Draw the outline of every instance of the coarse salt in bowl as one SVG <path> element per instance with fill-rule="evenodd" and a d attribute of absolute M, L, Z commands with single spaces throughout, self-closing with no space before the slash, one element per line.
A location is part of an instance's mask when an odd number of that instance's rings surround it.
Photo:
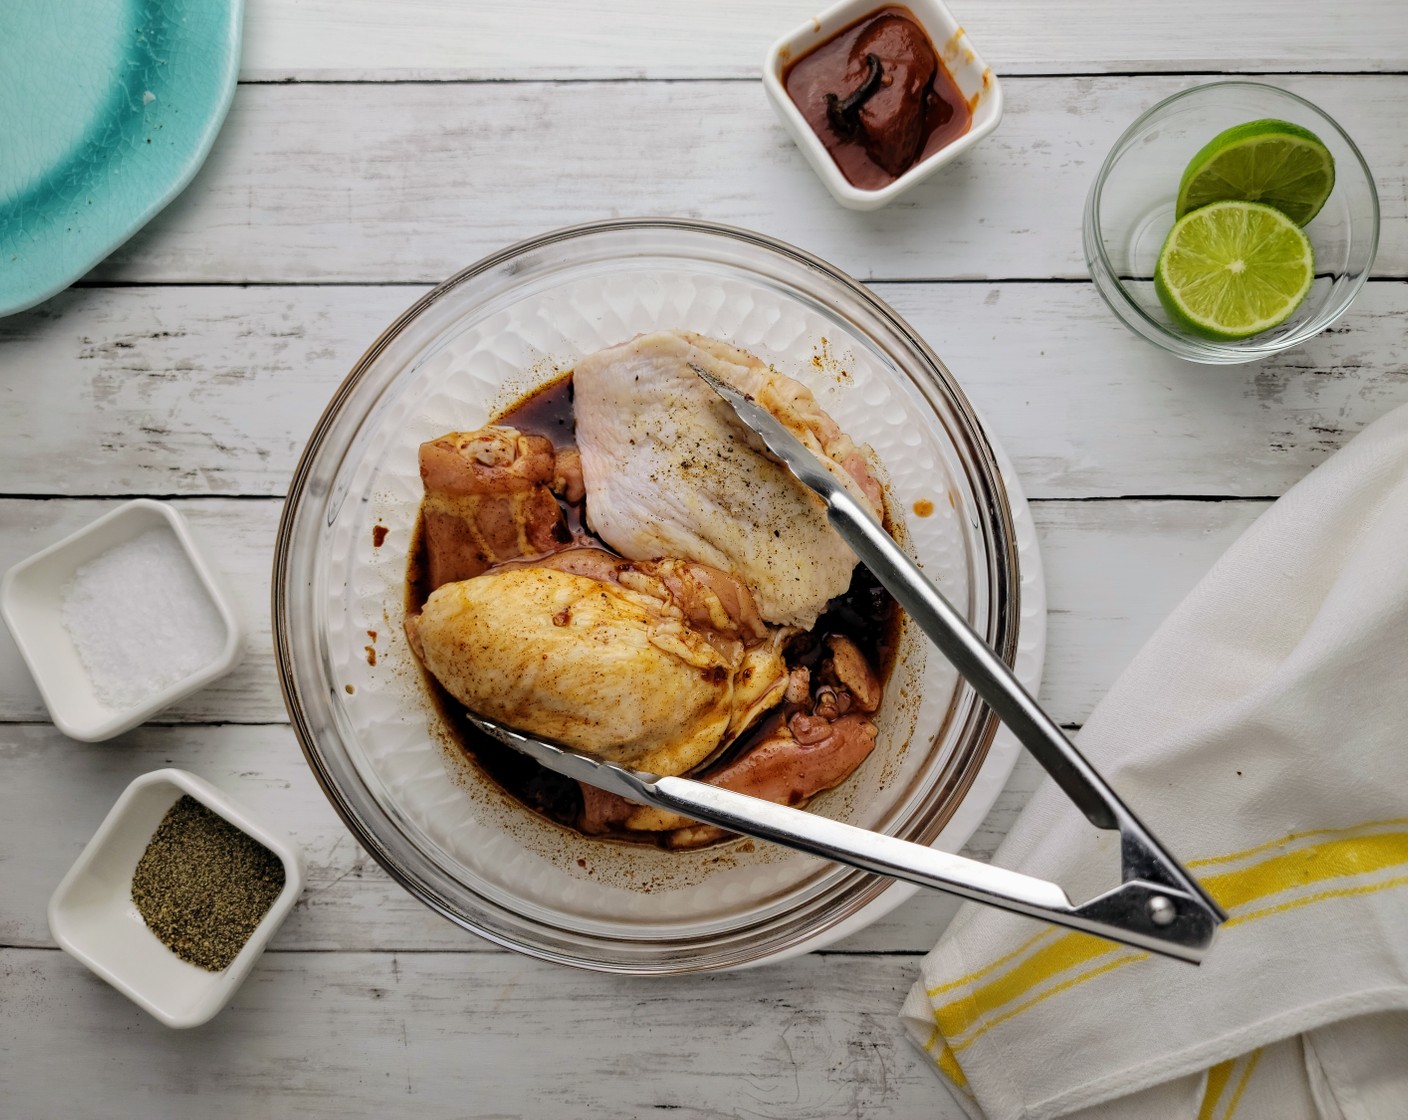
<path fill-rule="evenodd" d="M 227 673 L 239 661 L 243 630 L 218 579 L 202 557 L 181 515 L 166 503 L 141 499 L 129 502 L 7 571 L 0 585 L 0 610 L 56 726 L 69 737 L 94 743 L 118 735 Z"/>

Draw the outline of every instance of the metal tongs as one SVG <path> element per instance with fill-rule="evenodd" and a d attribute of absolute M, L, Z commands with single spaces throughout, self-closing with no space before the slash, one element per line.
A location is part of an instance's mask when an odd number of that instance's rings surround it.
<path fill-rule="evenodd" d="M 1197 964 L 1202 959 L 1225 913 L 1129 810 L 966 621 L 900 549 L 881 525 L 823 465 L 763 407 L 698 367 L 693 367 L 790 471 L 825 502 L 830 523 L 873 574 L 1096 827 L 1121 833 L 1122 885 L 1077 906 L 1057 884 L 682 777 L 657 777 L 590 758 L 470 715 L 481 729 L 554 771 L 626 798 L 862 869 L 925 886 Z"/>

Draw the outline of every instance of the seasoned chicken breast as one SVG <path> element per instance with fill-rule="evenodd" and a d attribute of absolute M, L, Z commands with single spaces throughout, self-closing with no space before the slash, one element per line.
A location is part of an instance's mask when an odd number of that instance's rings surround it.
<path fill-rule="evenodd" d="M 883 512 L 881 493 L 862 452 L 819 406 L 808 389 L 740 350 L 714 340 L 683 332 L 659 332 L 592 354 L 576 365 L 573 376 L 576 425 L 590 528 L 612 548 L 628 558 L 683 557 L 730 573 L 752 590 L 762 616 L 769 622 L 809 629 L 830 600 L 846 591 L 857 559 L 828 524 L 822 504 L 783 467 L 766 454 L 761 443 L 693 370 L 702 368 L 753 397 L 783 422 L 878 516 Z"/>
<path fill-rule="evenodd" d="M 784 630 L 746 636 L 747 620 L 730 616 L 722 601 L 675 561 L 658 573 L 653 565 L 628 563 L 599 550 L 578 548 L 530 565 L 499 569 L 437 589 L 407 626 L 413 645 L 436 680 L 471 711 L 605 759 L 657 774 L 678 774 L 697 766 L 781 698 L 788 679 L 781 652 Z M 690 607 L 704 619 L 688 617 Z"/>
<path fill-rule="evenodd" d="M 752 750 L 701 778 L 710 784 L 789 806 L 805 805 L 815 794 L 838 785 L 860 765 L 874 749 L 877 732 L 872 721 L 855 713 L 829 719 L 801 712 L 789 718 L 771 717 Z M 584 804 L 579 824 L 586 833 L 686 831 L 690 834 L 679 839 L 690 844 L 719 838 L 724 833 L 716 828 L 703 835 L 695 829 L 709 829 L 673 812 L 640 805 L 603 790 L 583 786 Z"/>

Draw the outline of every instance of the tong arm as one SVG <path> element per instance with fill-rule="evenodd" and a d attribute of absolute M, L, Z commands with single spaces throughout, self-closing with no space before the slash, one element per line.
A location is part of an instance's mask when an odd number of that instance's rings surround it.
<path fill-rule="evenodd" d="M 897 546 L 887 532 L 849 492 L 828 477 L 824 492 L 820 480 L 808 483 L 826 501 L 828 517 L 863 562 L 927 636 L 1041 764 L 1071 800 L 1096 827 L 1120 831 L 1123 881 L 1142 879 L 1195 899 L 1215 925 L 1226 917 L 1218 905 L 1149 832 L 995 654 L 939 590 Z"/>
<path fill-rule="evenodd" d="M 653 776 L 584 756 L 473 715 L 469 716 L 482 730 L 557 772 L 639 802 L 854 867 L 949 893 L 1191 962 L 1198 962 L 1211 942 L 1215 923 L 1197 896 L 1143 879 L 1133 879 L 1077 907 L 1057 884 L 687 778 Z"/>

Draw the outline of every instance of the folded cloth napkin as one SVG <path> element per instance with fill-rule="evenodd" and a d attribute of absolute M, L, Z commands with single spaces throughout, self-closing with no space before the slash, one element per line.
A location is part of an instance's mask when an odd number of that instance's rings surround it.
<path fill-rule="evenodd" d="M 991 1120 L 1056 1117 L 1220 1120 L 1408 1118 L 1408 407 L 1374 424 L 1272 506 L 1241 538 L 1158 630 L 1088 721 L 1078 746 L 1140 817 L 1230 913 L 1202 966 L 1192 966 L 980 906 L 966 905 L 926 961 L 901 1016 L 969 1116 Z M 1048 781 L 1036 792 L 994 859 L 1000 865 L 1059 882 L 1080 902 L 1116 884 L 1118 835 L 1098 831 Z"/>

